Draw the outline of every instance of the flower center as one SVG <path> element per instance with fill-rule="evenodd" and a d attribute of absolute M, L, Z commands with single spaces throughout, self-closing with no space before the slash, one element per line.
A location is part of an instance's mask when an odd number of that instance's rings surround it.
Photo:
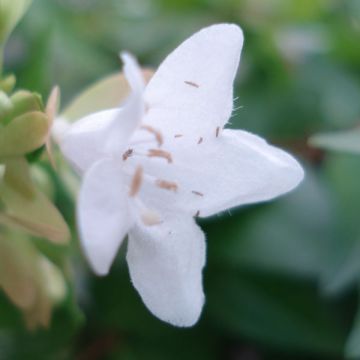
<path fill-rule="evenodd" d="M 165 143 L 163 134 L 157 129 L 151 126 L 145 125 L 141 125 L 136 131 L 129 144 L 129 148 L 122 154 L 122 160 L 124 165 L 123 169 L 128 178 L 128 194 L 136 208 L 136 212 L 139 216 L 140 220 L 146 225 L 150 226 L 158 224 L 162 222 L 159 212 L 151 208 L 144 205 L 140 198 L 147 199 L 145 203 L 150 203 L 154 202 L 156 209 L 159 205 L 157 198 L 159 193 L 151 194 L 151 187 L 173 193 L 178 193 L 180 189 L 179 184 L 175 181 L 156 176 L 156 169 L 165 174 L 167 174 L 161 163 L 157 164 L 153 168 L 149 161 L 163 161 L 164 166 L 172 166 L 174 162 L 173 154 L 162 147 Z M 198 189 L 187 189 L 181 188 L 181 196 L 187 196 L 186 192 L 200 200 L 206 195 Z M 195 142 L 196 145 L 201 146 L 205 140 L 201 135 Z M 214 130 L 214 136 L 218 138 L 221 132 L 221 128 L 217 126 Z M 195 207 L 193 216 L 200 216 L 200 210 Z M 183 134 L 175 134 L 173 139 L 179 139 L 183 137 Z M 145 192 L 139 196 L 143 188 Z M 202 203 L 194 202 L 199 205 Z"/>
<path fill-rule="evenodd" d="M 145 182 L 160 189 L 167 191 L 177 192 L 178 186 L 175 182 L 153 176 L 145 173 L 142 163 L 144 159 L 151 160 L 155 159 L 163 161 L 170 166 L 173 162 L 173 158 L 170 152 L 161 148 L 164 142 L 163 133 L 152 127 L 147 125 L 143 125 L 139 127 L 130 143 L 130 147 L 122 154 L 122 160 L 124 163 L 124 172 L 129 178 L 128 192 L 129 196 L 133 200 L 141 221 L 146 225 L 151 226 L 161 223 L 161 218 L 157 211 L 149 208 L 145 206 L 138 196 Z"/>

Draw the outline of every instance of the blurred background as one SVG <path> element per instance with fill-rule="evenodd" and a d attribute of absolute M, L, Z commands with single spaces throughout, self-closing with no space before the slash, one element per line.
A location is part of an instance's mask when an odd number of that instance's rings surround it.
<path fill-rule="evenodd" d="M 360 0 L 52 0 L 35 0 L 9 41 L 5 53 L 5 69 L 18 77 L 17 87 L 39 92 L 46 98 L 53 84 L 61 85 L 63 107 L 87 86 L 107 75 L 119 70 L 121 65 L 117 55 L 120 50 L 128 50 L 137 56 L 141 64 L 156 68 L 165 56 L 183 40 L 202 27 L 219 22 L 235 22 L 244 29 L 245 44 L 236 84 L 236 109 L 230 126 L 252 131 L 292 152 L 306 168 L 306 179 L 295 192 L 269 203 L 245 207 L 199 222 L 208 238 L 207 263 L 204 274 L 206 302 L 200 322 L 193 329 L 178 329 L 163 323 L 148 312 L 130 283 L 123 250 L 119 255 L 109 276 L 97 279 L 89 270 L 80 253 L 74 227 L 72 243 L 59 251 L 70 257 L 67 298 L 55 309 L 50 328 L 28 332 L 20 313 L 0 291 L 0 359 L 66 359 L 157 360 L 166 359 L 283 360 L 360 358 L 360 317 L 358 291 L 360 276 L 360 156 L 326 152 L 308 146 L 308 136 L 318 132 L 353 128 L 360 125 Z M 57 204 L 69 223 L 74 226 L 74 206 L 72 198 L 55 173 L 45 163 L 44 168 L 51 177 Z M 48 245 L 45 251 L 55 259 L 57 250 Z"/>

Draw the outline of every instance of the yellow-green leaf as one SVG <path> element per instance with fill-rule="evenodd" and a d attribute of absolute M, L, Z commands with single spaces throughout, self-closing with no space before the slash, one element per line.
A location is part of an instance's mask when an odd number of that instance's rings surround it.
<path fill-rule="evenodd" d="M 0 236 L 0 285 L 4 290 L 7 295 L 15 305 L 22 309 L 29 309 L 34 305 L 36 294 L 36 290 L 34 282 L 32 278 L 32 266 L 36 258 L 36 254 L 35 250 L 31 244 L 29 239 L 23 239 L 25 235 L 17 234 L 13 237 L 11 233 L 7 233 L 4 235 Z"/>
<path fill-rule="evenodd" d="M 48 121 L 47 116 L 43 113 L 36 111 L 19 116 L 11 121 L 10 123 L 4 126 L 0 127 L 0 157 L 5 157 L 23 155 L 36 149 L 43 145 L 46 139 L 48 132 Z"/>
<path fill-rule="evenodd" d="M 0 0 L 0 46 L 5 42 L 12 31 L 26 11 L 31 4 L 32 0 Z"/>
<path fill-rule="evenodd" d="M 77 97 L 73 101 L 60 115 L 70 121 L 76 120 L 91 113 L 120 106 L 131 90 L 123 74 L 121 73 L 116 73 L 101 80 L 88 88 Z M 150 69 L 146 69 L 142 72 L 147 82 L 149 81 L 153 73 Z"/>
<path fill-rule="evenodd" d="M 0 80 L 0 90 L 1 90 L 9 94 L 10 93 L 12 92 L 14 88 L 16 83 L 16 79 L 15 75 L 11 74 L 4 77 L 4 78 Z"/>
<path fill-rule="evenodd" d="M 22 229 L 33 235 L 46 238 L 55 243 L 66 243 L 70 237 L 70 233 L 67 225 L 62 216 L 53 204 L 49 201 L 47 197 L 34 186 L 29 175 L 29 167 L 25 159 L 21 158 L 15 158 L 11 159 L 7 159 L 5 163 L 5 174 L 2 182 L 0 185 L 0 198 L 5 206 L 5 211 L 0 218 L 0 222 Z M 19 184 L 23 187 L 26 183 L 26 187 L 31 190 L 31 196 L 19 190 Z M 16 179 L 15 183 L 14 187 L 14 179 Z"/>

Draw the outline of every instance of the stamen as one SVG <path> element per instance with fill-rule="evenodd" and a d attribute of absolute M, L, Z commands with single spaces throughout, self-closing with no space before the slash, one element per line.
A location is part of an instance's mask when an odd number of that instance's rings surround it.
<path fill-rule="evenodd" d="M 220 127 L 217 127 L 216 130 L 216 137 L 218 137 L 220 132 Z"/>
<path fill-rule="evenodd" d="M 200 137 L 197 144 L 201 144 L 203 141 L 203 137 Z"/>
<path fill-rule="evenodd" d="M 176 192 L 178 188 L 178 187 L 176 183 L 164 180 L 159 179 L 157 180 L 156 181 L 156 185 L 161 188 L 164 189 Z"/>
<path fill-rule="evenodd" d="M 159 147 L 163 144 L 163 137 L 160 131 L 159 131 L 152 127 L 148 125 L 142 125 L 141 128 L 149 132 L 155 136 L 157 142 Z"/>
<path fill-rule="evenodd" d="M 198 210 L 195 214 L 194 216 L 197 217 L 199 217 L 200 213 L 200 210 Z"/>
<path fill-rule="evenodd" d="M 124 152 L 123 156 L 121 157 L 123 157 L 123 161 L 126 161 L 133 153 L 133 149 L 129 149 L 125 152 Z"/>
<path fill-rule="evenodd" d="M 172 157 L 170 153 L 166 151 L 159 149 L 149 149 L 148 154 L 149 157 L 157 157 L 166 159 L 169 162 L 167 163 L 172 163 Z"/>
<path fill-rule="evenodd" d="M 139 191 L 143 180 L 143 168 L 140 166 L 138 166 L 135 171 L 131 184 L 129 194 L 130 197 L 134 197 Z"/>
<path fill-rule="evenodd" d="M 192 86 L 196 88 L 199 88 L 199 85 L 191 81 L 184 81 L 185 84 Z"/>
<path fill-rule="evenodd" d="M 192 193 L 199 196 L 203 197 L 205 195 L 203 193 L 196 191 L 193 190 Z"/>
<path fill-rule="evenodd" d="M 183 136 L 182 134 L 178 134 L 174 135 L 175 138 L 179 138 Z"/>

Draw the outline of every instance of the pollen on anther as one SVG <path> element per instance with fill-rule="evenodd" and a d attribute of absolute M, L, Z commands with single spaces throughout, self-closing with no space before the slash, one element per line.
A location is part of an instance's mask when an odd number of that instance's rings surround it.
<path fill-rule="evenodd" d="M 198 88 L 200 87 L 197 83 L 190 81 L 184 81 L 184 83 L 193 87 Z"/>
<path fill-rule="evenodd" d="M 192 193 L 198 196 L 199 196 L 203 197 L 204 195 L 204 194 L 198 191 L 193 190 Z"/>
<path fill-rule="evenodd" d="M 200 137 L 197 143 L 197 144 L 201 144 L 203 141 L 203 137 Z"/>
<path fill-rule="evenodd" d="M 129 150 L 125 151 L 122 157 L 125 162 L 133 153 L 133 149 L 127 149 Z"/>
<path fill-rule="evenodd" d="M 175 192 L 177 191 L 178 187 L 176 183 L 164 180 L 159 179 L 157 180 L 156 181 L 156 185 L 161 188 L 167 190 Z"/>
<path fill-rule="evenodd" d="M 132 179 L 130 187 L 129 196 L 134 197 L 139 191 L 142 183 L 143 177 L 143 168 L 140 166 L 138 166 L 135 171 L 134 175 Z"/>
<path fill-rule="evenodd" d="M 216 137 L 218 137 L 220 132 L 220 127 L 217 127 L 216 130 Z"/>
<path fill-rule="evenodd" d="M 159 149 L 149 149 L 148 154 L 149 157 L 157 157 L 165 159 L 169 162 L 167 163 L 172 163 L 172 157 L 170 153 L 166 151 Z"/>
<path fill-rule="evenodd" d="M 159 147 L 163 144 L 163 137 L 160 131 L 156 129 L 151 126 L 147 125 L 142 125 L 141 128 L 149 132 L 154 135 Z"/>

